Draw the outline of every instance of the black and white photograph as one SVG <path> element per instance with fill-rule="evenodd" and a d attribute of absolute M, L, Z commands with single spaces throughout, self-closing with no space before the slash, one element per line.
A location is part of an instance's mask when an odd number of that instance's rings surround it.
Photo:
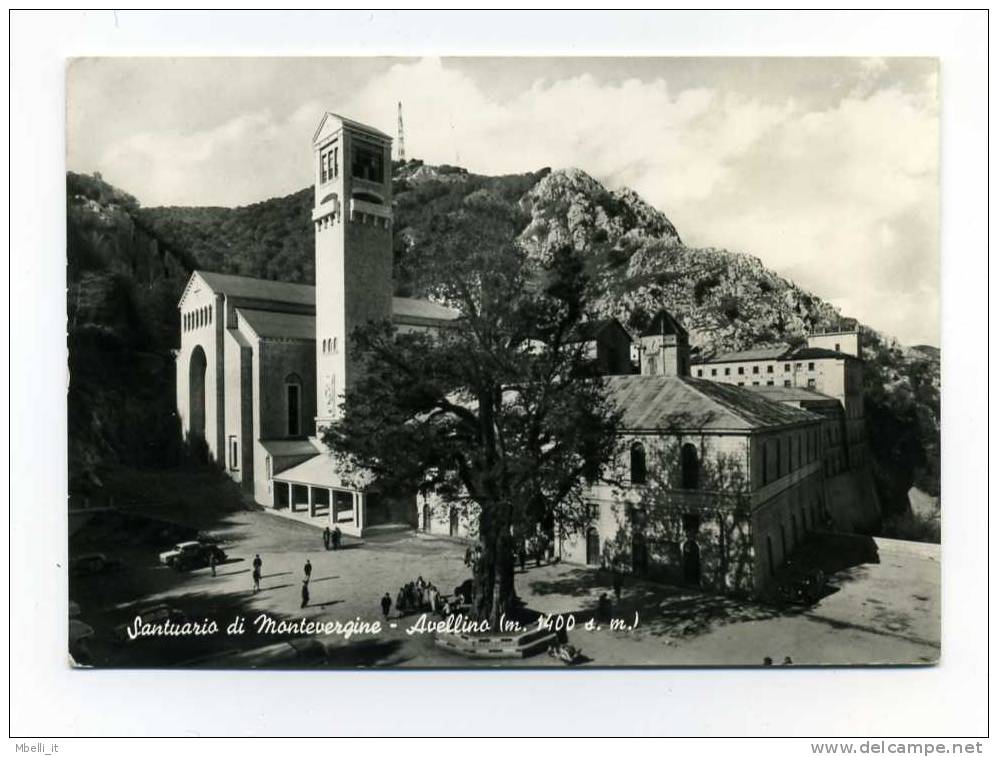
<path fill-rule="evenodd" d="M 10 186 L 10 416 L 9 527 L 11 730 L 18 751 L 61 752 L 63 736 L 561 736 L 804 737 L 781 750 L 908 754 L 870 737 L 946 736 L 925 754 L 983 753 L 989 603 L 987 245 L 986 12 L 822 11 L 12 11 Z"/>
<path fill-rule="evenodd" d="M 69 388 L 70 654 L 78 665 L 101 667 L 685 666 L 933 664 L 940 654 L 938 66 L 932 59 L 88 59 L 70 60 L 67 71 L 67 225 Z"/>

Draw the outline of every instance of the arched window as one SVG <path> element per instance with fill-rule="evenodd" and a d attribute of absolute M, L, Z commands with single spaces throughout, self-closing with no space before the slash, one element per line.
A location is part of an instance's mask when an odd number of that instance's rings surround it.
<path fill-rule="evenodd" d="M 630 476 L 632 484 L 642 484 L 646 483 L 647 475 L 646 459 L 645 450 L 643 444 L 639 442 L 634 442 L 630 448 Z"/>
<path fill-rule="evenodd" d="M 699 488 L 699 461 L 696 447 L 691 443 L 684 443 L 681 449 L 680 461 L 681 467 L 681 487 L 684 489 L 695 489 Z"/>
<path fill-rule="evenodd" d="M 287 435 L 293 437 L 302 435 L 301 412 L 301 400 L 302 382 L 300 378 L 297 374 L 291 373 L 285 379 L 286 410 L 287 426 Z"/>

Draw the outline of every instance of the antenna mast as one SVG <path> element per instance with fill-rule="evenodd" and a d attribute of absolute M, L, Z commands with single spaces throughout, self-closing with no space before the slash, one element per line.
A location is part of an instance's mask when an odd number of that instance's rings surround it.
<path fill-rule="evenodd" d="M 402 103 L 398 101 L 398 115 L 397 134 L 398 158 L 401 162 L 406 160 L 405 154 L 404 131 L 402 109 Z"/>

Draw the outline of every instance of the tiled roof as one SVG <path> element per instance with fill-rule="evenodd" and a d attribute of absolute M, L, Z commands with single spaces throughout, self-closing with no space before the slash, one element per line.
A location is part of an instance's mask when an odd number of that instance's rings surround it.
<path fill-rule="evenodd" d="M 284 303 L 315 306 L 315 287 L 310 285 L 282 282 L 237 275 L 225 274 L 199 270 L 195 273 L 202 278 L 214 291 L 228 296 Z"/>
<path fill-rule="evenodd" d="M 762 360 L 777 360 L 786 358 L 791 351 L 789 345 L 785 344 L 780 344 L 775 346 L 763 347 L 758 347 L 746 350 L 725 353 L 714 357 L 703 362 L 710 363 L 743 362 Z"/>
<path fill-rule="evenodd" d="M 257 336 L 263 339 L 290 339 L 315 341 L 315 316 L 311 315 L 237 308 L 238 317 L 246 322 Z"/>
<path fill-rule="evenodd" d="M 637 376 L 612 376 L 605 379 L 610 396 L 623 412 L 622 425 L 626 430 L 641 431 L 684 430 L 749 431 L 817 421 L 817 417 L 808 412 L 769 400 L 743 388 L 689 377 Z"/>

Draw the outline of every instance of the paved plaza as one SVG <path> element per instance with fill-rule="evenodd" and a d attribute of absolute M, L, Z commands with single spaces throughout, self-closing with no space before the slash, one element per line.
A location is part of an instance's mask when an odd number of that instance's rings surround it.
<path fill-rule="evenodd" d="M 120 629 L 142 611 L 164 604 L 182 611 L 191 619 L 213 618 L 222 629 L 238 615 L 250 620 L 263 612 L 275 618 L 342 621 L 381 619 L 380 597 L 387 591 L 394 598 L 401 584 L 421 576 L 448 595 L 470 575 L 463 561 L 466 544 L 446 538 L 408 532 L 387 533 L 360 541 L 347 538 L 341 551 L 324 551 L 320 529 L 263 511 L 241 511 L 191 527 L 209 529 L 222 540 L 229 557 L 213 577 L 207 568 L 182 574 L 156 563 L 156 550 L 95 534 L 86 548 L 120 557 L 126 566 L 116 573 L 72 580 L 69 597 L 80 606 L 80 618 L 97 631 L 92 645 L 95 664 L 117 666 L 200 664 L 208 667 L 266 663 L 266 655 L 253 657 L 254 650 L 279 648 L 284 637 L 218 635 L 210 639 L 121 639 Z M 582 621 L 591 617 L 600 593 L 612 594 L 609 575 L 571 564 L 531 566 L 516 575 L 517 591 L 530 609 L 543 613 L 576 613 L 580 623 L 569 637 L 592 665 L 759 665 L 769 656 L 778 667 L 788 657 L 794 665 L 931 663 L 939 657 L 939 555 L 938 546 L 877 540 L 877 560 L 847 567 L 830 576 L 831 593 L 813 607 L 785 609 L 628 579 L 613 613 L 634 628 L 615 631 L 581 629 Z M 393 610 L 390 626 L 377 635 L 317 636 L 325 648 L 324 663 L 335 666 L 384 666 L 425 667 L 497 664 L 494 660 L 473 661 L 437 648 L 430 636 L 405 633 L 417 617 L 396 618 Z M 301 588 L 305 558 L 313 563 L 309 605 L 301 610 Z M 263 561 L 261 591 L 253 593 L 251 562 L 257 553 Z M 526 660 L 503 661 L 501 665 L 559 665 L 543 654 Z"/>

